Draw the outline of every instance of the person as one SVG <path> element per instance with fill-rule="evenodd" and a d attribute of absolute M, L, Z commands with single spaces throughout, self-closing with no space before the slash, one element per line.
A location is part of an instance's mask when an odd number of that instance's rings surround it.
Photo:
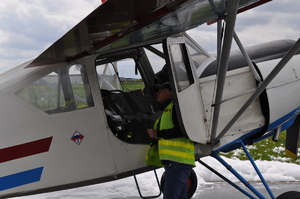
<path fill-rule="evenodd" d="M 157 92 L 157 101 L 159 104 L 159 108 L 164 111 L 155 123 L 153 129 L 147 129 L 147 132 L 150 137 L 157 139 L 157 143 L 151 144 L 149 148 L 145 163 L 149 165 L 159 166 L 164 166 L 165 170 L 164 177 L 165 180 L 163 194 L 164 192 L 164 199 L 187 199 L 187 180 L 190 174 L 191 170 L 195 165 L 194 148 L 194 143 L 189 139 L 184 137 L 180 129 L 176 115 L 176 111 L 173 102 L 173 95 L 169 81 L 159 85 L 154 85 L 154 88 Z M 153 146 L 155 144 L 156 144 L 158 153 L 153 152 Z M 151 161 L 152 159 L 157 159 L 152 162 Z M 152 156 L 158 156 L 156 157 L 150 157 Z"/>

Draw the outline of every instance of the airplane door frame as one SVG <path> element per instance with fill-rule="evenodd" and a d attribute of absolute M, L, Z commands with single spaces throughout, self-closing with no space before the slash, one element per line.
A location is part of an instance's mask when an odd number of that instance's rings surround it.
<path fill-rule="evenodd" d="M 196 70 L 194 65 L 192 61 L 185 42 L 187 38 L 183 36 L 177 37 L 170 37 L 166 39 L 163 44 L 164 51 L 167 55 L 166 60 L 168 67 L 169 78 L 173 92 L 174 98 L 174 102 L 177 112 L 177 117 L 180 124 L 179 124 L 183 133 L 193 141 L 203 144 L 206 144 L 209 140 L 208 131 L 208 127 L 206 122 L 205 115 L 202 98 L 201 96 L 199 83 L 198 79 L 196 75 Z"/>

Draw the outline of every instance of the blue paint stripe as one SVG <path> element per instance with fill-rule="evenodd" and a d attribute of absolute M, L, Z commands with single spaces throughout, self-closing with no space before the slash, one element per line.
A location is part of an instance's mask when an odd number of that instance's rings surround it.
<path fill-rule="evenodd" d="M 40 180 L 43 170 L 44 167 L 39 167 L 41 168 L 38 168 L 10 175 L 2 177 L 0 177 L 0 191 L 1 191 L 13 188 L 27 184 L 35 182 L 40 181 Z"/>
<path fill-rule="evenodd" d="M 272 130 L 280 125 L 281 125 L 289 120 L 293 119 L 294 122 L 296 116 L 299 115 L 300 109 L 300 107 L 299 107 L 289 113 L 287 114 L 275 121 L 271 124 L 269 126 L 268 130 Z M 285 127 L 287 128 L 290 126 Z M 292 123 L 289 124 L 292 125 Z"/>

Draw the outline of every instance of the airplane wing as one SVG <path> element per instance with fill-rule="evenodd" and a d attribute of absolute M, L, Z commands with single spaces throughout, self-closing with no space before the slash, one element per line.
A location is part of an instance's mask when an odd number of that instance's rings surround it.
<path fill-rule="evenodd" d="M 132 48 L 144 45 L 149 45 L 157 42 L 171 35 L 194 28 L 204 23 L 212 21 L 218 18 L 218 16 L 210 3 L 211 0 L 142 0 L 108 0 L 96 9 L 78 24 L 58 40 L 29 64 L 27 67 L 47 65 L 65 61 L 69 62 L 88 55 L 108 52 L 124 48 Z M 271 0 L 240 0 L 239 11 L 243 11 L 267 2 Z M 216 6 L 222 7 L 222 0 L 214 0 Z"/>

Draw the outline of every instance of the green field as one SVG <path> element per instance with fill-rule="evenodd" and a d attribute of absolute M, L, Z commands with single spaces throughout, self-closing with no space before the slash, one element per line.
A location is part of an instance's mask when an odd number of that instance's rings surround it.
<path fill-rule="evenodd" d="M 144 84 L 142 80 L 138 79 L 137 80 L 125 81 L 122 83 L 123 90 L 126 92 L 132 91 L 135 90 L 144 89 Z"/>
<path fill-rule="evenodd" d="M 280 135 L 278 142 L 276 142 L 272 141 L 272 137 L 266 139 L 249 146 L 247 146 L 247 148 L 251 154 L 254 160 L 259 160 L 276 161 L 299 164 L 300 160 L 293 160 L 286 155 L 285 152 L 285 138 L 286 134 L 284 130 Z M 248 159 L 242 149 L 237 149 L 233 151 L 228 153 L 221 153 L 222 156 L 226 156 L 226 157 L 235 159 L 246 160 Z"/>

